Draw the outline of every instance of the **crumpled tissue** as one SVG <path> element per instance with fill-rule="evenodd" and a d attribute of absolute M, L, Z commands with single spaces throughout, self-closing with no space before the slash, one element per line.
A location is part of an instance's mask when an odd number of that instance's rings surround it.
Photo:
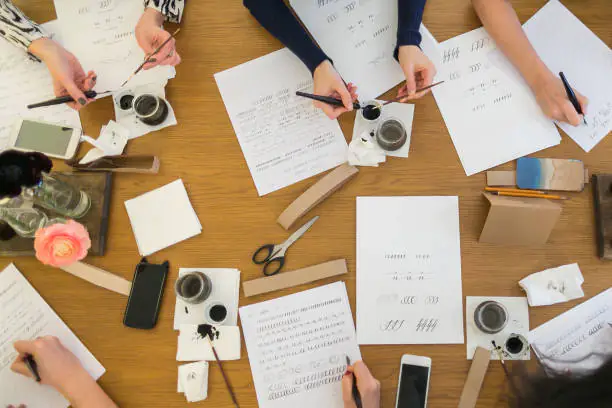
<path fill-rule="evenodd" d="M 519 281 L 519 285 L 527 294 L 528 302 L 530 306 L 537 306 L 550 305 L 564 302 L 579 298 L 584 297 L 584 293 L 581 287 L 584 279 L 577 263 L 574 263 L 532 274 Z"/>

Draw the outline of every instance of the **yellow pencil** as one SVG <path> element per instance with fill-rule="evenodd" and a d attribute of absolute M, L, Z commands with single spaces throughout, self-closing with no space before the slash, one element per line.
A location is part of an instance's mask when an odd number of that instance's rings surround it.
<path fill-rule="evenodd" d="M 502 192 L 523 193 L 528 193 L 543 194 L 547 194 L 547 193 L 543 191 L 533 190 L 524 189 L 493 187 L 485 187 L 485 191 L 492 192 Z"/>
<path fill-rule="evenodd" d="M 492 192 L 492 194 L 501 196 L 518 197 L 537 198 L 541 198 L 555 200 L 569 200 L 569 197 L 545 194 L 527 193 L 523 193 L 507 192 L 500 191 L 496 192 Z"/>

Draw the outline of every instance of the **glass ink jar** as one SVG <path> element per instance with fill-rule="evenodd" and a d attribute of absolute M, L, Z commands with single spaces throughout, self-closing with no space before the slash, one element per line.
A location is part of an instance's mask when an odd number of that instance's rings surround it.
<path fill-rule="evenodd" d="M 34 203 L 44 208 L 60 214 L 66 217 L 75 219 L 82 218 L 89 210 L 91 206 L 91 199 L 86 193 L 70 184 L 55 178 L 48 174 L 43 172 L 41 175 L 41 182 L 35 188 L 24 189 L 23 196 L 27 199 L 32 199 Z"/>
<path fill-rule="evenodd" d="M 407 141 L 407 132 L 402 122 L 396 118 L 390 117 L 382 121 L 379 125 L 376 132 L 376 140 L 378 144 L 383 150 L 390 151 L 395 151 L 404 146 Z"/>
<path fill-rule="evenodd" d="M 134 97 L 132 106 L 139 120 L 148 125 L 155 126 L 162 124 L 168 116 L 169 110 L 167 103 L 164 99 L 156 95 L 150 94 L 141 94 Z"/>

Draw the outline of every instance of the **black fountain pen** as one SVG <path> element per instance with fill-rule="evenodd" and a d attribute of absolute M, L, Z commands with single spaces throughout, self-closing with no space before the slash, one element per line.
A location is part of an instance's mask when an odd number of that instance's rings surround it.
<path fill-rule="evenodd" d="M 70 95 L 66 95 L 45 101 L 33 104 L 27 105 L 27 108 L 30 109 L 65 104 L 63 103 L 76 102 Z M 91 99 L 95 98 L 100 95 L 105 94 L 110 92 L 108 91 L 99 93 L 93 90 L 89 90 L 84 92 L 84 94 L 87 98 Z"/>
<path fill-rule="evenodd" d="M 577 113 L 583 116 L 583 121 L 586 126 L 587 123 L 579 102 L 574 92 L 562 71 L 558 73 L 562 81 L 566 91 L 568 98 L 572 104 Z"/>

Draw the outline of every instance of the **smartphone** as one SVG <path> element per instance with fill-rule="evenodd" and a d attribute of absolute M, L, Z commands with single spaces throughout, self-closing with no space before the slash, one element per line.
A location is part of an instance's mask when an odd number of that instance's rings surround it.
<path fill-rule="evenodd" d="M 151 264 L 147 262 L 146 258 L 143 258 L 136 268 L 130 293 L 124 316 L 124 325 L 128 327 L 142 329 L 152 329 L 156 324 L 169 266 L 167 261 L 161 264 Z"/>
<path fill-rule="evenodd" d="M 51 157 L 69 160 L 75 156 L 80 140 L 82 133 L 82 129 L 44 122 L 26 119 L 18 119 L 14 124 L 11 131 L 9 148 L 26 152 L 41 152 Z"/>
<path fill-rule="evenodd" d="M 427 405 L 427 399 L 431 366 L 431 358 L 404 354 L 401 359 L 400 371 L 396 403 L 396 408 L 425 408 Z"/>

